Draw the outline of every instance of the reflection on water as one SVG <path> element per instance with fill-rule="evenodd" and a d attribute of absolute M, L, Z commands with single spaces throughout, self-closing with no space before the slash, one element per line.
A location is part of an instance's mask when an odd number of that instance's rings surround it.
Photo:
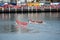
<path fill-rule="evenodd" d="M 23 32 L 33 33 L 46 32 L 46 31 L 49 32 L 53 32 L 56 33 L 54 32 L 60 33 L 60 26 L 59 28 L 60 24 L 59 26 L 60 22 L 60 13 L 27 13 L 23 14 L 25 13 L 20 14 L 14 13 L 16 14 L 0 14 L 0 33 L 4 32 L 3 33 L 7 32 L 5 33 L 10 32 L 21 32 L 25 33 Z M 21 27 L 17 29 L 16 27 L 17 25 L 16 24 L 16 20 L 18 20 L 24 22 L 29 22 L 29 20 L 29 19 L 36 20 L 42 20 L 47 24 L 30 24 L 28 23 L 27 27 L 26 28 L 26 29 L 21 28 Z M 54 31 L 52 31 L 52 30 L 53 30 Z"/>
<path fill-rule="evenodd" d="M 15 18 L 14 14 L 0 14 L 0 32 L 9 32 L 15 30 L 13 29 L 14 27 Z"/>

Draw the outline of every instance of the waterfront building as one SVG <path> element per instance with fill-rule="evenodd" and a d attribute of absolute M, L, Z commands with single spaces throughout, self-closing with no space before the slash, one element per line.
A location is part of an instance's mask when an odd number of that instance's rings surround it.
<path fill-rule="evenodd" d="M 27 2 L 25 3 L 30 2 L 39 2 L 43 1 L 43 2 L 47 1 L 54 2 L 60 2 L 60 0 L 0 0 L 0 2 L 10 2 L 17 3 L 18 1 L 23 2 Z"/>

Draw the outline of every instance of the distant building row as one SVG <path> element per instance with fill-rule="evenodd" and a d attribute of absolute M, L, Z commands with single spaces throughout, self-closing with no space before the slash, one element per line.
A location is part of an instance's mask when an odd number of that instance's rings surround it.
<path fill-rule="evenodd" d="M 0 0 L 0 2 L 10 2 L 17 3 L 18 1 L 23 2 L 39 2 L 43 1 L 43 2 L 47 1 L 54 2 L 60 2 L 60 0 Z"/>

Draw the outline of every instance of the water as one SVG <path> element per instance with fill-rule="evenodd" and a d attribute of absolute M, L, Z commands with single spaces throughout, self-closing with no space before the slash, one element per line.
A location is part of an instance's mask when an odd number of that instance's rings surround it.
<path fill-rule="evenodd" d="M 19 14 L 15 13 L 16 14 L 0 14 L 0 40 L 60 40 L 60 13 L 23 13 Z M 45 22 L 42 24 L 32 24 L 28 23 L 28 24 L 26 28 L 27 29 L 20 28 L 16 29 L 17 24 L 16 26 L 16 20 L 20 20 L 22 22 L 29 22 L 29 20 L 29 19 L 36 20 L 42 20 Z"/>

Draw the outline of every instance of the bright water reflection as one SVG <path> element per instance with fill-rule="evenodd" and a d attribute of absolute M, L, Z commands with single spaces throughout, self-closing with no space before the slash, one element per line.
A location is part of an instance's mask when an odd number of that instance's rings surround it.
<path fill-rule="evenodd" d="M 16 12 L 15 14 L 0 14 L 0 34 L 1 32 L 12 32 L 12 31 L 15 32 L 16 31 L 16 20 L 18 20 L 23 22 L 29 22 L 30 19 L 32 19 L 32 20 L 43 20 L 45 24 L 30 24 L 28 23 L 27 27 L 28 29 L 34 28 L 35 29 L 35 28 L 42 31 L 48 31 L 49 32 L 49 31 L 56 31 L 57 32 L 57 31 L 60 31 L 59 29 L 60 27 L 59 26 L 60 26 L 59 23 L 60 23 L 60 14 L 59 13 L 28 13 L 28 14 L 27 13 L 17 14 Z M 31 28 L 30 27 L 31 26 Z M 29 27 L 29 28 L 28 27 Z M 59 27 L 59 28 L 58 27 Z"/>

